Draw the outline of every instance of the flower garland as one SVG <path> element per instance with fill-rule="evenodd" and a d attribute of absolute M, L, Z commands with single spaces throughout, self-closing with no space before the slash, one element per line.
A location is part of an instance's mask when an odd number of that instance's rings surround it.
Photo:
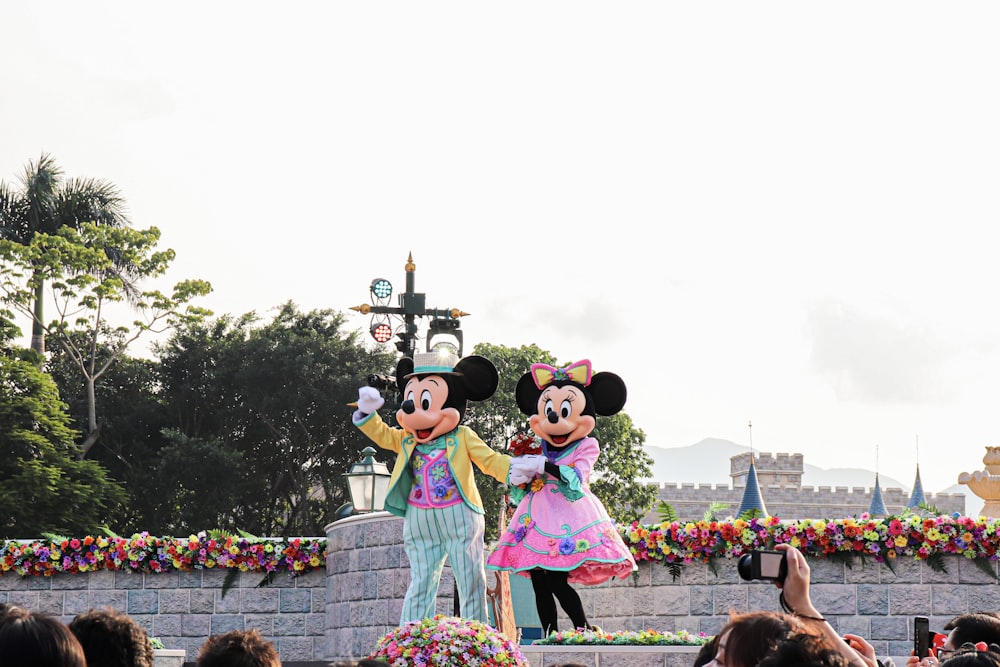
<path fill-rule="evenodd" d="M 648 629 L 640 632 L 630 631 L 622 631 L 611 633 L 598 630 L 575 630 L 556 632 L 551 634 L 547 637 L 533 641 L 533 645 L 639 645 L 662 646 L 701 646 L 711 641 L 712 636 L 702 633 L 695 634 L 685 630 L 674 632 L 662 632 L 652 629 Z"/>
<path fill-rule="evenodd" d="M 715 557 L 734 558 L 756 549 L 768 548 L 776 544 L 790 544 L 809 556 L 834 558 L 855 555 L 884 562 L 903 557 L 919 560 L 938 559 L 944 554 L 956 554 L 971 559 L 997 560 L 1000 547 L 1000 519 L 981 517 L 975 519 L 957 514 L 927 517 L 916 514 L 876 518 L 864 513 L 859 516 L 836 520 L 807 519 L 783 521 L 776 517 L 714 521 L 680 522 L 676 521 L 657 524 L 633 524 L 618 528 L 636 560 L 677 564 L 699 561 L 706 562 Z"/>
<path fill-rule="evenodd" d="M 375 650 L 368 658 L 385 660 L 393 667 L 409 667 L 413 665 L 437 666 L 466 665 L 481 667 L 529 667 L 529 663 L 517 645 L 498 631 L 479 621 L 439 615 L 433 617 L 407 623 L 391 631 L 379 640 Z"/>
<path fill-rule="evenodd" d="M 83 538 L 23 541 L 11 540 L 0 543 L 0 574 L 12 572 L 22 576 L 50 576 L 56 573 L 83 573 L 101 570 L 122 570 L 149 573 L 219 568 L 251 572 L 285 572 L 300 574 L 325 567 L 326 538 L 298 538 L 288 539 L 243 537 L 203 531 L 187 538 L 155 537 L 145 532 L 128 537 L 87 536 Z"/>

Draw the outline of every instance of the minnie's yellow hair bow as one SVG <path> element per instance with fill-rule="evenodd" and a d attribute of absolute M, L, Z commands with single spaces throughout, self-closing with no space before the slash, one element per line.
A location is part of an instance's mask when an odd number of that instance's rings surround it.
<path fill-rule="evenodd" d="M 586 359 L 574 363 L 562 368 L 556 368 L 547 364 L 537 363 L 531 365 L 530 372 L 537 388 L 541 389 L 555 381 L 572 381 L 584 386 L 588 386 L 591 380 L 592 374 L 591 362 Z"/>

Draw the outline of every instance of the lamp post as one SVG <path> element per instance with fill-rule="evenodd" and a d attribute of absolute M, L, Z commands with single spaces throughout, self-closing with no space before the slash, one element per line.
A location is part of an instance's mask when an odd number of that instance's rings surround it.
<path fill-rule="evenodd" d="M 372 304 L 363 304 L 349 308 L 366 315 L 371 313 L 370 333 L 377 342 L 385 343 L 398 336 L 396 347 L 404 356 L 411 357 L 416 350 L 418 328 L 416 317 L 431 317 L 426 347 L 427 352 L 442 344 L 456 348 L 457 355 L 461 357 L 463 344 L 459 318 L 470 314 L 456 308 L 446 309 L 426 308 L 426 294 L 415 292 L 415 266 L 411 252 L 405 265 L 406 291 L 398 295 L 399 307 L 388 306 L 393 290 L 392 284 L 384 278 L 375 278 L 370 285 Z M 394 327 L 392 316 L 401 317 L 402 323 Z M 437 337 L 449 341 L 444 343 L 434 342 Z"/>
<path fill-rule="evenodd" d="M 352 466 L 349 472 L 344 474 L 348 481 L 349 492 L 356 513 L 368 513 L 383 510 L 391 474 L 385 464 L 374 460 L 375 449 L 369 446 L 362 451 L 364 459 Z"/>

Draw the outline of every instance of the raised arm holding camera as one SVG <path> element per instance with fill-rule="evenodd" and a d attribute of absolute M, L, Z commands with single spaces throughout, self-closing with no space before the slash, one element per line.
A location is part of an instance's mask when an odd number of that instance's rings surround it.
<path fill-rule="evenodd" d="M 791 545 L 781 544 L 775 546 L 776 551 L 783 552 L 785 559 L 785 580 L 775 579 L 776 586 L 781 589 L 782 606 L 787 612 L 811 625 L 815 631 L 823 637 L 852 665 L 859 667 L 880 667 L 873 647 L 864 638 L 857 635 L 846 635 L 841 637 L 816 608 L 810 598 L 810 568 L 803 554 Z"/>

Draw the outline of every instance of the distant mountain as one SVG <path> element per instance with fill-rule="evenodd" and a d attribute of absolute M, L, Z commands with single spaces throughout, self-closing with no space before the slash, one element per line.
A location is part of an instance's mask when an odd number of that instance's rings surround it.
<path fill-rule="evenodd" d="M 706 483 L 731 485 L 730 470 L 730 458 L 734 455 L 747 452 L 747 447 L 727 440 L 708 438 L 693 445 L 675 448 L 646 447 L 647 451 L 654 460 L 652 479 L 658 482 L 689 483 L 702 484 Z M 874 484 L 875 472 L 859 468 L 839 468 L 823 469 L 804 462 L 802 485 L 807 486 L 838 486 L 871 488 Z M 882 489 L 898 488 L 910 492 L 911 486 L 880 473 L 879 482 Z"/>
<path fill-rule="evenodd" d="M 652 480 L 659 482 L 731 485 L 730 470 L 730 458 L 734 455 L 747 452 L 747 447 L 724 439 L 707 438 L 697 443 L 686 447 L 666 448 L 647 446 L 646 450 L 654 460 Z M 859 468 L 838 468 L 824 469 L 804 462 L 802 486 L 859 487 L 869 489 L 874 485 L 875 471 Z M 966 516 L 973 512 L 978 513 L 982 506 L 982 500 L 971 493 L 966 486 L 955 485 L 939 492 L 944 493 L 960 493 L 966 496 Z M 882 489 L 899 488 L 908 493 L 912 490 L 912 483 L 906 484 L 880 473 L 879 482 Z M 925 492 L 938 492 L 925 488 Z"/>

